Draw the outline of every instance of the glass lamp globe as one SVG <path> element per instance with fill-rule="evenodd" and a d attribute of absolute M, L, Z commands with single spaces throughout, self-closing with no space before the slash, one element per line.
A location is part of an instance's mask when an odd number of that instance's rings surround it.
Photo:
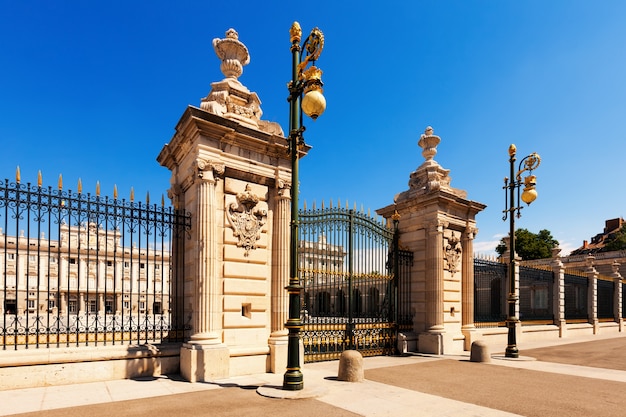
<path fill-rule="evenodd" d="M 536 199 L 538 194 L 535 188 L 533 186 L 532 188 L 528 187 L 527 186 L 522 193 L 521 197 L 522 201 L 529 205 Z"/>
<path fill-rule="evenodd" d="M 326 101 L 322 93 L 319 90 L 315 89 L 310 91 L 306 92 L 302 100 L 301 107 L 305 114 L 315 120 L 325 111 L 326 105 Z"/>

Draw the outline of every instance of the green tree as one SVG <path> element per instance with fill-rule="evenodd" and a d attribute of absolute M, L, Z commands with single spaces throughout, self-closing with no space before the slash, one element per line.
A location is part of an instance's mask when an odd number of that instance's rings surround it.
<path fill-rule="evenodd" d="M 518 256 L 523 260 L 528 260 L 549 258 L 552 256 L 551 249 L 559 246 L 559 242 L 553 238 L 550 231 L 546 230 L 547 229 L 540 230 L 538 234 L 533 233 L 523 228 L 515 230 L 515 250 Z M 507 249 L 504 237 L 496 247 L 496 251 L 499 255 L 503 255 Z"/>
<path fill-rule="evenodd" d="M 604 247 L 599 251 L 603 252 L 623 250 L 626 249 L 626 227 L 621 227 L 618 231 L 608 237 L 605 241 Z"/>

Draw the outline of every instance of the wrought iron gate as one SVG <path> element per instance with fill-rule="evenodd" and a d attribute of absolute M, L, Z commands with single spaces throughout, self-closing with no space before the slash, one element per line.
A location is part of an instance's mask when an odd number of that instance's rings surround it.
<path fill-rule="evenodd" d="M 337 359 L 345 349 L 356 349 L 366 356 L 382 355 L 395 353 L 398 328 L 411 326 L 409 279 L 402 279 L 409 271 L 413 253 L 398 250 L 397 220 L 393 229 L 386 227 L 383 223 L 355 210 L 330 207 L 301 211 L 299 215 L 299 271 L 303 289 L 302 319 L 305 362 Z"/>

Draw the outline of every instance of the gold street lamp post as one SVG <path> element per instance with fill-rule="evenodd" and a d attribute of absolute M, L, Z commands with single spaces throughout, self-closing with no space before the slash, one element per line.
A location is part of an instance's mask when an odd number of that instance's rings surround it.
<path fill-rule="evenodd" d="M 515 274 L 515 217 L 521 217 L 521 205 L 520 200 L 529 205 L 537 198 L 537 191 L 535 190 L 536 180 L 536 176 L 532 175 L 532 171 L 538 167 L 541 161 L 540 157 L 537 153 L 533 153 L 523 158 L 520 163 L 516 174 L 514 169 L 516 158 L 516 146 L 512 143 L 508 149 L 510 168 L 510 178 L 504 178 L 505 200 L 505 207 L 503 219 L 505 222 L 509 218 L 510 223 L 509 240 L 510 238 L 509 251 L 509 291 L 507 299 L 508 305 L 508 315 L 506 321 L 506 325 L 508 329 L 508 343 L 505 352 L 505 357 L 514 358 L 519 358 L 519 352 L 516 341 L 516 328 L 519 321 L 516 312 L 516 308 L 518 297 L 516 289 Z M 524 171 L 528 171 L 528 175 L 522 180 L 521 176 Z M 524 189 L 520 196 L 520 188 L 524 184 Z"/>
<path fill-rule="evenodd" d="M 301 313 L 301 294 L 302 288 L 298 274 L 298 196 L 299 192 L 298 181 L 298 163 L 301 151 L 305 145 L 303 134 L 305 128 L 302 123 L 302 111 L 314 120 L 325 111 L 326 103 L 322 91 L 321 70 L 314 65 L 324 46 L 324 35 L 318 28 L 314 28 L 301 45 L 302 31 L 298 22 L 294 22 L 291 27 L 290 32 L 292 59 L 292 78 L 288 85 L 290 110 L 288 148 L 291 157 L 292 177 L 291 185 L 290 266 L 289 284 L 286 288 L 289 298 L 289 317 L 285 326 L 288 330 L 288 346 L 287 369 L 284 375 L 283 389 L 294 391 L 303 389 L 303 375 L 300 368 L 300 354 L 299 345 L 302 326 Z"/>

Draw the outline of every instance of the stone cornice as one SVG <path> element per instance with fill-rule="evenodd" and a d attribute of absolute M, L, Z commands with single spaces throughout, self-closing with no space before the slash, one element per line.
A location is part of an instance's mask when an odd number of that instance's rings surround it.
<path fill-rule="evenodd" d="M 182 159 L 187 155 L 192 147 L 197 146 L 204 142 L 222 151 L 226 157 L 231 148 L 236 147 L 238 152 L 245 151 L 255 152 L 266 157 L 282 160 L 282 164 L 289 164 L 290 158 L 287 152 L 287 140 L 282 136 L 265 132 L 245 126 L 236 121 L 227 119 L 210 113 L 196 107 L 188 106 L 176 126 L 176 132 L 169 143 L 164 146 L 157 158 L 158 162 L 171 170 L 181 163 Z M 307 147 L 301 151 L 303 157 L 311 147 Z"/>

